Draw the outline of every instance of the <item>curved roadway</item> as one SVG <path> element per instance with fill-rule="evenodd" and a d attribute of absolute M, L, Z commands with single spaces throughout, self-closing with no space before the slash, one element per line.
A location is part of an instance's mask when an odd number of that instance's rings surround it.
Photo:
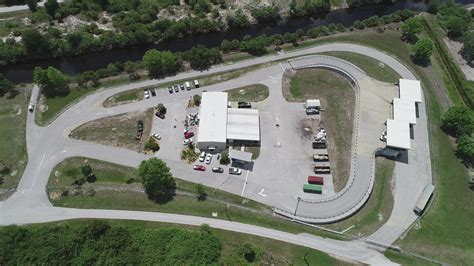
<path fill-rule="evenodd" d="M 407 78 L 414 78 L 413 74 L 402 64 L 388 55 L 371 48 L 354 44 L 334 43 L 283 54 L 262 57 L 233 64 L 216 66 L 204 72 L 193 71 L 160 80 L 151 80 L 122 86 L 94 93 L 68 109 L 47 127 L 37 127 L 34 122 L 34 114 L 28 114 L 27 121 L 27 142 L 29 161 L 16 192 L 8 199 L 0 204 L 0 225 L 20 224 L 80 218 L 101 218 L 134 219 L 189 224 L 209 223 L 213 227 L 268 237 L 318 249 L 338 256 L 366 263 L 387 263 L 382 255 L 367 248 L 366 244 L 359 242 L 349 242 L 329 240 L 311 236 L 296 235 L 269 229 L 225 221 L 191 216 L 156 213 L 110 210 L 82 210 L 53 207 L 46 196 L 45 188 L 51 171 L 58 163 L 69 157 L 80 156 L 95 158 L 135 167 L 148 156 L 128 150 L 100 145 L 72 139 L 67 137 L 70 130 L 85 122 L 104 117 L 152 107 L 156 103 L 148 101 L 109 108 L 102 107 L 103 100 L 110 96 L 123 91 L 164 82 L 191 78 L 197 75 L 209 74 L 243 68 L 248 66 L 315 53 L 331 51 L 339 51 L 356 52 L 377 59 L 392 68 L 401 76 Z M 166 104 L 175 101 L 187 100 L 195 91 L 171 95 L 163 95 L 161 101 Z M 267 67 L 274 71 L 280 65 Z M 37 95 L 39 89 L 35 87 L 33 97 Z M 264 73 L 266 68 L 258 70 L 259 74 Z M 173 169 L 173 163 L 169 166 Z M 215 88 L 211 86 L 206 89 Z M 237 86 L 242 84 L 233 84 Z"/>

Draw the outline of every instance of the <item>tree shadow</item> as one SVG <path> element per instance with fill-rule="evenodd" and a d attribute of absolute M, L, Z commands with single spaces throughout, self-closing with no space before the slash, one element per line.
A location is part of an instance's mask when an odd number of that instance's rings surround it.
<path fill-rule="evenodd" d="M 169 190 L 163 193 L 162 193 L 151 195 L 151 193 L 147 193 L 149 199 L 160 205 L 166 204 L 172 200 L 173 200 L 174 196 L 176 196 L 176 187 L 174 187 Z"/>
<path fill-rule="evenodd" d="M 427 67 L 431 65 L 431 60 L 429 59 L 424 59 L 415 57 L 414 55 L 410 55 L 411 58 L 414 63 L 419 66 L 423 67 Z"/>

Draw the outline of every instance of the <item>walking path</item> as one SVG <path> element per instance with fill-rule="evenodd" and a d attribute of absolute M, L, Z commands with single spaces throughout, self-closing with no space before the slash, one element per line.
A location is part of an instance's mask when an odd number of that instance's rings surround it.
<path fill-rule="evenodd" d="M 203 223 L 208 223 L 213 227 L 268 237 L 314 248 L 342 257 L 361 262 L 378 264 L 387 262 L 383 256 L 359 241 L 351 242 L 338 241 L 300 235 L 295 235 L 265 228 L 206 218 L 189 216 L 157 213 L 110 210 L 81 210 L 52 207 L 45 190 L 50 173 L 57 164 L 67 158 L 75 156 L 89 157 L 135 167 L 143 160 L 151 157 L 133 151 L 86 142 L 68 138 L 69 131 L 81 124 L 96 119 L 138 110 L 142 110 L 157 105 L 152 101 L 144 101 L 105 109 L 101 104 L 106 98 L 123 91 L 164 82 L 191 78 L 197 75 L 209 74 L 238 69 L 253 65 L 315 53 L 333 51 L 341 51 L 356 52 L 377 59 L 397 72 L 401 76 L 407 78 L 415 78 L 405 66 L 390 56 L 371 48 L 358 45 L 342 43 L 327 44 L 284 54 L 266 56 L 229 65 L 220 65 L 203 72 L 192 71 L 160 80 L 151 80 L 117 87 L 112 89 L 96 92 L 69 108 L 47 127 L 37 127 L 34 122 L 34 114 L 27 114 L 27 142 L 29 161 L 17 190 L 8 200 L 0 203 L 0 225 L 34 223 L 79 218 L 100 218 L 133 219 L 168 222 L 197 225 Z M 390 219 L 392 227 L 406 228 L 412 217 L 408 213 L 412 210 L 418 196 L 421 192 L 420 185 L 431 181 L 429 155 L 426 124 L 418 123 L 415 132 L 419 129 L 419 134 L 425 134 L 425 138 L 415 138 L 417 144 L 412 144 L 414 150 L 409 153 L 410 163 L 402 166 L 398 162 L 395 172 L 396 186 L 395 205 L 392 217 L 405 217 L 409 220 Z M 274 79 L 273 84 L 279 84 L 281 94 L 281 76 L 283 69 L 278 65 L 273 65 L 248 74 L 243 78 L 238 79 L 200 89 L 213 90 L 223 90 L 254 83 L 263 77 L 268 77 L 264 80 Z M 361 203 L 360 190 L 352 201 L 333 201 L 321 215 L 329 217 L 335 215 L 330 213 L 344 213 L 349 208 Z M 364 176 L 364 180 L 373 180 L 370 176 L 372 158 L 368 156 L 370 149 L 361 150 L 361 157 L 357 157 L 358 164 L 363 165 L 354 171 L 364 171 L 354 176 Z M 193 181 L 197 178 L 193 172 L 182 168 L 182 163 L 164 158 L 175 175 Z M 160 99 L 165 105 L 185 101 L 196 92 L 194 91 L 163 95 Z M 371 190 L 371 182 L 363 181 L 361 188 L 364 195 Z M 428 174 L 414 181 L 414 168 Z M 426 122 L 426 116 L 423 106 L 420 110 L 420 115 Z M 33 91 L 33 96 L 39 92 L 36 86 Z M 266 198 L 260 198 L 261 202 L 268 203 Z M 343 194 L 351 195 L 352 189 Z M 236 194 L 242 193 L 239 187 Z M 409 186 L 415 181 L 417 185 Z M 252 188 L 252 182 L 247 187 Z M 354 184 L 359 181 L 355 178 Z M 319 203 L 313 206 L 324 205 Z"/>

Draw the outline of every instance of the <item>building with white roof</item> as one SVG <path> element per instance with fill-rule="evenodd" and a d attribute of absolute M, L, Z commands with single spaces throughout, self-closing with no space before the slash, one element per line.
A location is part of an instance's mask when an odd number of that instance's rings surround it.
<path fill-rule="evenodd" d="M 388 119 L 386 123 L 387 125 L 387 146 L 395 148 L 403 149 L 407 150 L 411 149 L 410 140 L 410 133 L 409 122 L 402 120 L 396 120 Z"/>
<path fill-rule="evenodd" d="M 227 93 L 221 92 L 203 92 L 201 100 L 199 122 L 199 133 L 197 143 L 198 148 L 201 150 L 216 151 L 220 151 L 226 148 L 227 136 L 227 101 L 228 97 Z"/>
<path fill-rule="evenodd" d="M 229 144 L 260 145 L 260 131 L 259 112 L 255 109 L 242 109 L 228 108 L 228 96 L 226 92 L 203 92 L 201 102 L 200 113 L 199 132 L 197 140 L 197 146 L 200 150 L 212 152 L 219 152 L 225 149 Z"/>
<path fill-rule="evenodd" d="M 393 116 L 394 120 L 398 120 L 405 121 L 412 125 L 416 124 L 416 108 L 414 103 L 410 100 L 402 99 L 398 98 L 394 98 L 393 103 Z"/>
<path fill-rule="evenodd" d="M 417 80 L 401 79 L 399 81 L 399 90 L 400 98 L 405 100 L 409 100 L 415 103 L 421 103 L 422 101 L 421 86 L 420 81 Z"/>

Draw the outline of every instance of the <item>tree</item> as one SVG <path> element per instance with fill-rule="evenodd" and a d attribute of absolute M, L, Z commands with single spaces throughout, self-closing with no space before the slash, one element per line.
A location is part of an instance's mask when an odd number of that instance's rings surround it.
<path fill-rule="evenodd" d="M 156 107 L 157 111 L 161 114 L 166 114 L 167 110 L 167 108 L 161 103 L 159 103 Z"/>
<path fill-rule="evenodd" d="M 408 19 L 402 24 L 401 28 L 403 36 L 403 38 L 405 38 L 410 41 L 415 41 L 416 39 L 416 34 L 422 33 L 421 32 L 423 28 L 422 21 L 421 17 L 414 17 Z"/>
<path fill-rule="evenodd" d="M 33 13 L 37 11 L 37 5 L 38 7 L 37 0 L 27 0 L 25 1 L 29 8 L 32 13 L 33 11 Z"/>
<path fill-rule="evenodd" d="M 201 45 L 197 45 L 197 46 L 185 52 L 184 59 L 190 62 L 192 68 L 197 69 L 206 69 L 213 64 L 221 63 L 222 59 L 219 49 L 215 48 L 207 48 Z"/>
<path fill-rule="evenodd" d="M 22 38 L 21 42 L 22 42 L 28 54 L 34 57 L 39 57 L 48 55 L 51 49 L 49 40 L 44 36 L 37 30 L 33 28 L 29 28 L 31 29 L 25 29 L 22 33 Z"/>
<path fill-rule="evenodd" d="M 196 95 L 193 96 L 193 101 L 195 106 L 200 106 L 201 100 L 201 96 L 196 94 Z"/>
<path fill-rule="evenodd" d="M 433 44 L 431 40 L 429 38 L 425 37 L 420 39 L 419 39 L 412 48 L 413 54 L 412 54 L 414 62 L 418 63 L 419 64 L 425 65 L 429 62 L 432 52 L 433 48 Z"/>
<path fill-rule="evenodd" d="M 462 135 L 458 140 L 458 146 L 457 146 L 459 158 L 460 156 L 466 162 L 470 164 L 472 164 L 474 160 L 474 134 L 465 134 L 467 135 Z"/>
<path fill-rule="evenodd" d="M 43 92 L 47 97 L 67 93 L 67 89 L 68 77 L 62 73 L 62 72 L 55 68 L 50 66 L 46 69 L 42 69 L 41 67 L 36 67 L 34 70 L 34 82 L 40 86 Z"/>
<path fill-rule="evenodd" d="M 280 18 L 279 13 L 279 9 L 277 6 L 273 5 L 268 5 L 270 6 L 259 7 L 261 8 L 256 8 L 252 10 L 252 16 L 253 16 L 257 19 L 259 23 L 263 23 L 274 22 L 278 20 Z"/>
<path fill-rule="evenodd" d="M 159 150 L 160 149 L 160 145 L 151 137 L 150 137 L 147 142 L 146 142 L 144 147 L 146 151 L 147 150 L 152 150 L 150 151 L 155 152 Z"/>
<path fill-rule="evenodd" d="M 228 23 L 230 27 L 236 27 L 243 28 L 248 27 L 250 26 L 250 22 L 248 18 L 243 12 L 241 9 L 239 9 L 233 14 L 235 15 L 229 15 L 227 18 Z"/>
<path fill-rule="evenodd" d="M 229 155 L 227 150 L 226 150 L 221 153 L 220 164 L 225 165 L 229 164 L 230 162 L 230 160 Z"/>
<path fill-rule="evenodd" d="M 195 188 L 196 192 L 198 195 L 198 197 L 197 197 L 199 201 L 203 201 L 207 198 L 207 194 L 203 185 L 199 183 L 197 184 L 196 184 Z"/>
<path fill-rule="evenodd" d="M 85 183 L 85 178 L 83 177 L 79 177 L 79 173 L 78 169 L 74 168 L 68 168 L 63 171 L 63 173 L 64 175 L 69 177 L 73 179 L 73 185 L 79 185 L 79 186 Z"/>
<path fill-rule="evenodd" d="M 44 5 L 45 8 L 47 13 L 52 17 L 54 17 L 56 12 L 59 8 L 59 4 L 58 4 L 57 0 L 47 0 Z"/>
<path fill-rule="evenodd" d="M 450 16 L 446 18 L 444 23 L 446 28 L 448 29 L 448 36 L 452 38 L 457 38 L 462 37 L 464 33 L 468 31 L 469 25 L 469 24 L 465 22 L 462 18 L 454 16 Z"/>
<path fill-rule="evenodd" d="M 470 62 L 474 61 L 474 31 L 470 31 L 465 34 L 462 39 L 463 43 L 463 48 L 462 53 L 463 51 L 463 56 Z"/>
<path fill-rule="evenodd" d="M 147 51 L 143 57 L 143 62 L 148 71 L 150 76 L 154 77 L 162 75 L 170 74 L 178 72 L 182 66 L 182 62 L 180 56 L 169 51 L 159 51 L 155 49 Z"/>
<path fill-rule="evenodd" d="M 93 173 L 91 166 L 88 164 L 86 164 L 81 167 L 81 171 L 88 183 L 94 183 L 97 179 L 95 175 Z"/>
<path fill-rule="evenodd" d="M 13 90 L 13 84 L 0 73 L 0 96 L 1 96 Z"/>
<path fill-rule="evenodd" d="M 250 263 L 255 261 L 255 260 L 257 256 L 255 249 L 251 243 L 247 242 L 246 242 L 242 245 L 241 250 L 245 260 Z"/>
<path fill-rule="evenodd" d="M 442 128 L 448 133 L 456 137 L 464 135 L 470 135 L 474 130 L 474 112 L 465 106 L 452 106 L 443 114 L 441 119 L 442 123 Z"/>
<path fill-rule="evenodd" d="M 149 198 L 155 200 L 160 201 L 169 199 L 172 193 L 173 189 L 175 189 L 176 185 L 175 181 L 169 169 L 163 161 L 157 158 L 152 158 L 141 162 L 138 171 L 138 175 L 140 176 L 142 183 Z"/>

